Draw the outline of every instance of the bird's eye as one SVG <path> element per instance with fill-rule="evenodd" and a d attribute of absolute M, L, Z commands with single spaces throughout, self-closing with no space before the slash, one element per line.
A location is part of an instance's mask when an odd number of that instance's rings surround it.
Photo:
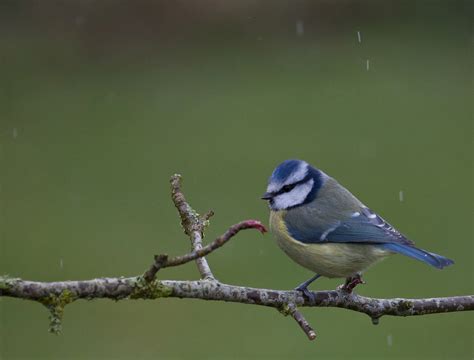
<path fill-rule="evenodd" d="M 281 191 L 284 192 L 288 192 L 292 190 L 295 186 L 295 184 L 288 184 L 290 185 L 286 185 L 282 187 Z"/>

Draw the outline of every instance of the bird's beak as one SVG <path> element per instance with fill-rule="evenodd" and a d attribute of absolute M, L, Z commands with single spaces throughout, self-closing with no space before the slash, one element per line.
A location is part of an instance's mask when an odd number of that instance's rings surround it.
<path fill-rule="evenodd" d="M 261 199 L 266 200 L 271 200 L 273 198 L 273 194 L 268 192 L 267 192 L 263 194 L 261 198 Z"/>

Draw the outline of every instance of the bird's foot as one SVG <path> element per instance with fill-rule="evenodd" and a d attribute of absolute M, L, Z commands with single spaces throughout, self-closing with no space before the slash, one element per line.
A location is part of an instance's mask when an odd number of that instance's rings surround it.
<path fill-rule="evenodd" d="M 366 283 L 362 278 L 361 274 L 357 274 L 355 275 L 347 278 L 345 282 L 345 284 L 338 286 L 338 288 L 337 289 L 347 293 L 352 293 L 352 292 L 357 285 Z"/>
<path fill-rule="evenodd" d="M 302 292 L 304 296 L 310 300 L 312 302 L 316 301 L 315 300 L 315 297 L 313 293 L 310 291 L 309 291 L 307 287 L 313 282 L 321 276 L 322 275 L 316 274 L 312 277 L 312 278 L 304 282 L 297 286 L 294 290 Z"/>
<path fill-rule="evenodd" d="M 294 290 L 302 292 L 303 296 L 307 298 L 312 302 L 314 302 L 315 298 L 314 294 L 306 287 L 308 286 L 302 286 L 303 284 L 294 289 Z"/>

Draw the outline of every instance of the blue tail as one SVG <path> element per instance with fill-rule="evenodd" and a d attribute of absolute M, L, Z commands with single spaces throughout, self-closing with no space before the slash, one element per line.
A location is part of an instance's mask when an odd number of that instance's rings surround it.
<path fill-rule="evenodd" d="M 426 263 L 439 269 L 441 269 L 454 263 L 454 261 L 440 255 L 436 254 L 420 249 L 408 245 L 404 245 L 396 243 L 386 243 L 381 246 L 382 248 L 411 257 Z"/>

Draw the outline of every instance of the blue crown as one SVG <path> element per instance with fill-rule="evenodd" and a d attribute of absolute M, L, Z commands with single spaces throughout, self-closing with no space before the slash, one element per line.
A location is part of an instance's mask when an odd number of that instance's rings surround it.
<path fill-rule="evenodd" d="M 273 172 L 271 177 L 271 181 L 275 181 L 277 182 L 284 183 L 287 178 L 301 166 L 305 163 L 304 161 L 295 159 L 291 159 L 283 162 L 279 165 L 277 166 Z"/>

